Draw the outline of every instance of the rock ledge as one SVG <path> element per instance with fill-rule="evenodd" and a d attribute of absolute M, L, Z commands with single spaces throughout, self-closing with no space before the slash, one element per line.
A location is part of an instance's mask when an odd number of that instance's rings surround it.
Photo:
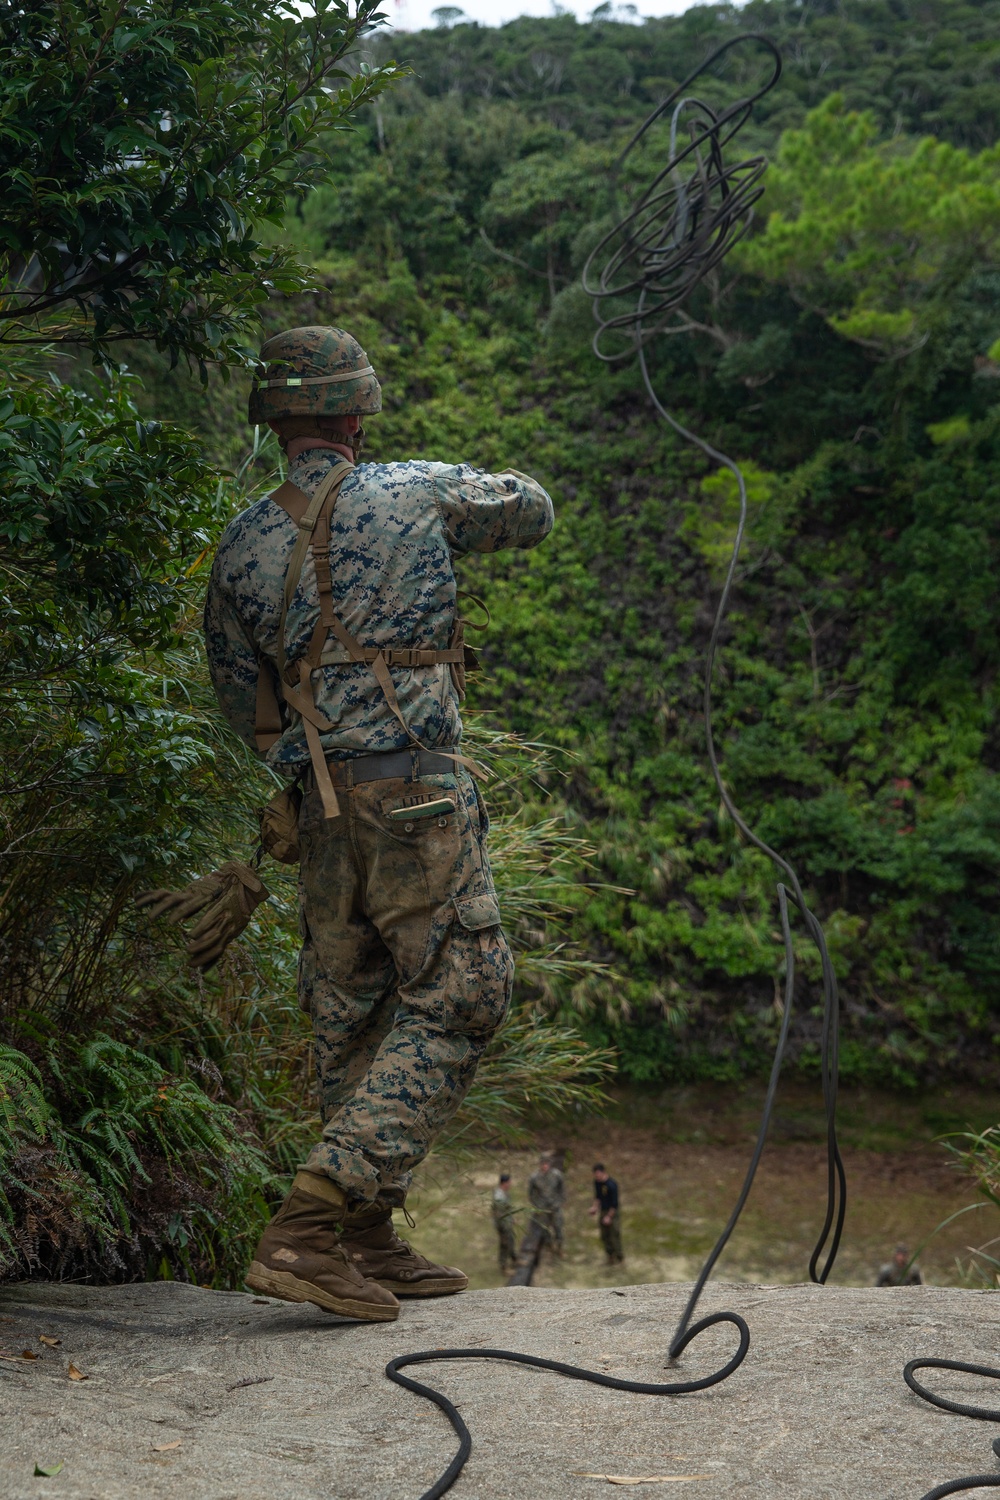
<path fill-rule="evenodd" d="M 249 1295 L 160 1283 L 113 1288 L 19 1284 L 0 1288 L 0 1352 L 16 1356 L 28 1348 L 38 1359 L 0 1359 L 0 1497 L 60 1500 L 416 1500 L 454 1453 L 455 1439 L 440 1412 L 383 1379 L 384 1363 L 405 1351 L 456 1345 L 509 1347 L 638 1379 L 665 1380 L 664 1350 L 689 1289 L 679 1284 L 607 1290 L 506 1289 L 406 1305 L 398 1324 L 362 1326 Z M 448 1391 L 473 1431 L 474 1455 L 453 1493 L 457 1500 L 562 1500 L 619 1492 L 603 1475 L 662 1480 L 639 1494 L 683 1494 L 702 1500 L 741 1495 L 789 1500 L 916 1500 L 943 1480 L 1000 1471 L 989 1446 L 998 1428 L 938 1411 L 914 1397 L 901 1381 L 902 1364 L 919 1354 L 1000 1364 L 1000 1295 L 931 1287 L 893 1290 L 713 1284 L 700 1311 L 730 1308 L 748 1319 L 753 1343 L 744 1366 L 724 1385 L 688 1397 L 662 1398 L 617 1393 L 536 1371 L 483 1361 L 425 1366 L 413 1374 Z M 677 1374 L 701 1374 L 723 1362 L 735 1336 L 726 1328 L 709 1330 L 685 1355 Z M 940 1373 L 932 1388 L 987 1407 L 1000 1405 L 991 1382 Z M 58 1476 L 34 1477 L 34 1468 L 61 1464 Z M 682 1491 L 661 1481 L 691 1476 Z M 70 1361 L 87 1379 L 68 1379 Z"/>

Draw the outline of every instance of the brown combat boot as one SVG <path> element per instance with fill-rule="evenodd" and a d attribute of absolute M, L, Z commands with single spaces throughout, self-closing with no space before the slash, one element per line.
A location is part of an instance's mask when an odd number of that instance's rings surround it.
<path fill-rule="evenodd" d="M 457 1268 L 434 1264 L 414 1250 L 410 1244 L 398 1236 L 392 1222 L 391 1210 L 379 1209 L 349 1216 L 343 1230 L 341 1243 L 352 1265 L 372 1283 L 399 1297 L 424 1297 L 446 1295 L 463 1291 L 468 1285 L 468 1277 Z"/>
<path fill-rule="evenodd" d="M 362 1320 L 389 1321 L 397 1319 L 400 1305 L 391 1291 L 368 1279 L 347 1256 L 343 1244 L 343 1218 L 347 1205 L 346 1194 L 329 1178 L 301 1170 L 296 1175 L 291 1192 L 267 1227 L 257 1247 L 245 1282 L 253 1291 L 297 1303 L 308 1302 L 341 1316 Z"/>

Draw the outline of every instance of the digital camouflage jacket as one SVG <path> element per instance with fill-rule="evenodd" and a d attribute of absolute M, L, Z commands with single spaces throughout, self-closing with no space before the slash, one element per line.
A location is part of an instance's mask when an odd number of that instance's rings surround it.
<path fill-rule="evenodd" d="M 499 1228 L 502 1224 L 513 1225 L 514 1216 L 516 1211 L 511 1202 L 509 1191 L 498 1186 L 493 1189 L 491 1207 L 491 1212 L 494 1224 Z"/>
<path fill-rule="evenodd" d="M 528 1194 L 530 1205 L 539 1210 L 553 1211 L 562 1207 L 565 1199 L 565 1182 L 563 1174 L 558 1168 L 552 1167 L 546 1172 L 537 1171 L 530 1176 L 528 1183 Z"/>
<path fill-rule="evenodd" d="M 495 476 L 471 466 L 418 461 L 361 465 L 344 479 L 331 523 L 331 565 L 334 609 L 362 646 L 409 646 L 443 650 L 449 643 L 457 604 L 452 555 L 535 546 L 551 531 L 554 510 L 548 494 L 533 480 L 512 470 Z M 261 657 L 274 663 L 285 573 L 298 528 L 282 507 L 266 496 L 236 517 L 225 530 L 214 562 L 205 609 L 205 630 L 211 678 L 223 713 L 236 732 L 253 748 L 258 670 Z M 336 727 L 321 736 L 324 749 L 334 757 L 405 748 L 408 741 L 367 664 L 347 661 L 321 667 L 314 677 L 316 706 Z M 391 670 L 401 710 L 414 737 L 431 749 L 458 744 L 461 734 L 459 703 L 447 664 Z M 315 574 L 309 554 L 286 619 L 286 654 L 292 664 L 305 653 L 319 614 Z M 307 450 L 290 467 L 288 478 L 310 497 L 339 456 L 332 450 Z M 277 769 L 291 770 L 310 760 L 302 724 L 297 718 L 267 752 L 266 760 Z"/>

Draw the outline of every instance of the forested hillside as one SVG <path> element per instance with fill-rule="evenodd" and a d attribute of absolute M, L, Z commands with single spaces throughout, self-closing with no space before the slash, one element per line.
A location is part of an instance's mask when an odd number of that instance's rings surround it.
<path fill-rule="evenodd" d="M 613 972 L 563 989 L 559 1003 L 616 1046 L 630 1078 L 726 1077 L 762 1066 L 776 1028 L 780 954 L 770 868 L 735 836 L 708 778 L 698 707 L 703 650 L 736 512 L 732 485 L 657 422 L 631 362 L 610 373 L 591 354 L 592 313 L 578 281 L 586 255 L 615 212 L 608 168 L 645 115 L 717 42 L 749 28 L 780 44 L 786 70 L 741 139 L 773 158 L 756 230 L 650 354 L 656 388 L 682 418 L 747 466 L 753 521 L 717 684 L 726 780 L 762 834 L 796 863 L 825 921 L 844 992 L 846 1073 L 909 1082 L 931 1073 L 990 1075 L 1000 1039 L 1000 802 L 996 716 L 1000 265 L 1000 5 L 752 3 L 643 23 L 522 20 L 492 32 L 466 23 L 379 44 L 413 71 L 339 148 L 334 182 L 299 201 L 292 237 L 323 271 L 327 293 L 294 311 L 355 329 L 386 379 L 386 412 L 372 425 L 372 457 L 423 456 L 526 468 L 551 488 L 559 514 L 555 537 L 531 557 L 465 564 L 464 577 L 494 613 L 475 701 L 502 725 L 565 748 L 567 781 L 550 783 L 555 801 L 600 851 L 590 894 L 576 897 L 571 935 Z M 793 1033 L 803 1067 L 816 1057 L 815 963 L 804 945 L 803 1014 Z M 698 91 L 723 101 L 748 91 L 759 61 L 747 50 Z M 215 442 L 234 458 L 242 444 L 236 391 L 211 407 Z M 655 132 L 630 165 L 625 194 L 660 161 L 666 135 Z"/>

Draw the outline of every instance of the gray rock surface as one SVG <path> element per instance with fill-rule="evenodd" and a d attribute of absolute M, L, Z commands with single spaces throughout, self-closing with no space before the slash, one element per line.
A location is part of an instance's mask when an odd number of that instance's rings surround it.
<path fill-rule="evenodd" d="M 438 1409 L 384 1380 L 385 1361 L 405 1351 L 456 1345 L 511 1347 L 636 1379 L 665 1380 L 664 1350 L 688 1289 L 679 1285 L 572 1291 L 528 1289 L 471 1292 L 457 1298 L 406 1304 L 398 1324 L 365 1326 L 338 1321 L 308 1308 L 159 1282 L 111 1289 L 24 1284 L 0 1288 L 0 1352 L 16 1357 L 0 1359 L 0 1497 L 41 1500 L 416 1500 L 452 1457 L 456 1440 Z M 452 1395 L 473 1432 L 474 1455 L 453 1493 L 456 1500 L 552 1500 L 620 1493 L 605 1477 L 697 1476 L 682 1487 L 665 1483 L 629 1491 L 716 1500 L 736 1495 L 824 1500 L 919 1500 L 932 1485 L 968 1474 L 1000 1473 L 989 1446 L 1000 1426 L 942 1413 L 913 1397 L 900 1378 L 904 1361 L 921 1354 L 1000 1364 L 1000 1296 L 986 1292 L 925 1288 L 891 1290 L 714 1284 L 701 1310 L 732 1308 L 747 1317 L 753 1340 L 744 1366 L 719 1388 L 679 1398 L 630 1395 L 495 1361 L 453 1362 L 410 1371 Z M 733 1329 L 712 1329 L 685 1355 L 675 1377 L 708 1372 L 735 1346 Z M 932 1388 L 980 1404 L 1000 1407 L 1000 1391 L 988 1381 L 938 1373 Z M 34 1466 L 65 1465 L 55 1478 L 33 1477 Z M 68 1379 L 70 1360 L 88 1379 Z"/>

